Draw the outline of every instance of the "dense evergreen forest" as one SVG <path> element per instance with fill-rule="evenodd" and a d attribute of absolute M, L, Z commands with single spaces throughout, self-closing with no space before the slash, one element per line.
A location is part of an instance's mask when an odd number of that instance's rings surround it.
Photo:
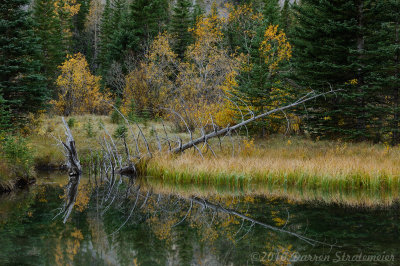
<path fill-rule="evenodd" d="M 17 132 L 33 116 L 45 112 L 63 115 L 86 113 L 99 114 L 112 114 L 111 102 L 131 119 L 150 119 L 169 116 L 159 106 L 173 108 L 185 114 L 185 119 L 194 125 L 206 120 L 212 112 L 218 125 L 224 126 L 233 122 L 238 115 L 233 105 L 259 113 L 293 101 L 311 90 L 322 91 L 343 89 L 338 93 L 302 106 L 286 114 L 278 114 L 258 122 L 250 128 L 256 136 L 286 131 L 286 117 L 291 121 L 291 134 L 306 134 L 314 138 L 383 142 L 395 145 L 400 143 L 399 36 L 400 1 L 354 0 L 303 0 L 299 2 L 271 0 L 242 0 L 208 3 L 201 1 L 175 0 L 5 0 L 0 3 L 0 130 L 4 132 Z"/>

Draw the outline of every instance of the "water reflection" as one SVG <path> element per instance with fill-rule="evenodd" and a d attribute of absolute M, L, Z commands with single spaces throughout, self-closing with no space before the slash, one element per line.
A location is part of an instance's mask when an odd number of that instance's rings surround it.
<path fill-rule="evenodd" d="M 331 261 L 314 264 L 332 264 L 338 252 L 349 254 L 389 254 L 398 257 L 399 235 L 399 218 L 397 209 L 373 210 L 347 209 L 339 207 L 297 203 L 272 197 L 253 196 L 238 194 L 216 194 L 204 196 L 200 193 L 176 193 L 161 191 L 144 180 L 134 180 L 117 176 L 113 179 L 98 180 L 83 178 L 77 195 L 75 207 L 65 225 L 60 217 L 54 218 L 62 204 L 65 191 L 59 185 L 49 184 L 39 185 L 30 191 L 0 199 L 0 238 L 2 242 L 0 256 L 0 265 L 14 264 L 51 265 L 188 265 L 192 264 L 219 265 L 229 265 L 290 264 L 289 258 L 297 254 L 306 255 L 328 255 Z M 397 261 L 384 263 L 396 265 Z M 322 243 L 337 244 L 332 246 Z"/>

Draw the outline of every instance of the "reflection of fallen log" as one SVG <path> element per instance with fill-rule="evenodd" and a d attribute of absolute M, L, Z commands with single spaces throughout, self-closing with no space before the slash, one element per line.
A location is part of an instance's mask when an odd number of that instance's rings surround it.
<path fill-rule="evenodd" d="M 220 205 L 209 202 L 208 200 L 196 197 L 194 197 L 187 199 L 196 203 L 200 205 L 204 208 L 208 208 L 218 212 L 222 212 L 227 214 L 236 216 L 244 220 L 252 223 L 252 225 L 256 224 L 270 230 L 283 233 L 288 234 L 297 238 L 305 242 L 314 246 L 318 244 L 331 247 L 338 247 L 335 245 L 322 242 L 306 237 L 297 233 L 273 226 L 267 224 L 254 219 L 241 213 L 234 210 L 229 209 L 225 208 Z"/>
<path fill-rule="evenodd" d="M 93 209 L 97 211 L 102 215 L 109 209 L 112 204 L 118 208 L 130 202 L 132 203 L 132 207 L 126 211 L 127 217 L 115 231 L 110 235 L 113 235 L 120 231 L 133 216 L 142 222 L 143 216 L 139 215 L 135 216 L 135 210 L 140 213 L 139 209 L 143 209 L 147 204 L 152 215 L 146 217 L 150 218 L 153 215 L 160 215 L 172 219 L 177 218 L 178 222 L 172 225 L 172 228 L 178 226 L 187 219 L 191 218 L 196 210 L 202 216 L 207 217 L 208 214 L 212 214 L 211 224 L 214 220 L 214 217 L 219 217 L 217 213 L 222 213 L 230 216 L 234 216 L 242 220 L 242 224 L 236 234 L 243 228 L 244 222 L 252 223 L 247 231 L 240 239 L 247 235 L 250 231 L 256 225 L 260 226 L 268 230 L 292 236 L 313 246 L 320 245 L 330 247 L 340 247 L 337 245 L 319 241 L 286 229 L 286 227 L 289 223 L 289 213 L 284 227 L 277 227 L 266 223 L 256 219 L 247 214 L 231 208 L 227 208 L 218 203 L 214 203 L 205 198 L 193 196 L 187 197 L 181 195 L 156 193 L 151 186 L 141 190 L 140 184 L 135 185 L 135 181 L 128 186 L 123 185 L 121 190 L 117 190 L 121 183 L 114 187 L 109 183 L 105 183 L 105 187 L 101 189 L 96 185 L 94 190 L 98 192 L 103 190 L 103 193 L 97 194 L 98 200 L 95 201 L 97 205 Z M 111 189 L 115 192 L 113 199 L 107 199 Z M 211 227 L 210 222 L 202 221 Z M 191 205 L 186 211 L 187 204 Z M 197 205 L 201 208 L 192 208 Z M 136 219 L 134 223 L 139 222 Z M 183 205 L 179 204 L 184 201 Z M 177 214 L 178 217 L 172 216 Z M 211 213 L 207 212 L 209 209 Z"/>

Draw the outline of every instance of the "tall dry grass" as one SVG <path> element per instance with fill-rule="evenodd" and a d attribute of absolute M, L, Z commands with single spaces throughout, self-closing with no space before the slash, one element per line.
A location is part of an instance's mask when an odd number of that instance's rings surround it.
<path fill-rule="evenodd" d="M 364 193 L 356 197 L 361 200 L 351 200 L 363 204 L 370 205 L 377 201 L 385 205 L 397 200 L 400 189 L 400 147 L 390 148 L 384 145 L 374 145 L 367 143 L 351 144 L 351 143 L 320 141 L 316 142 L 300 138 L 284 139 L 279 136 L 266 141 L 258 141 L 254 143 L 247 141 L 243 144 L 240 152 L 235 156 L 230 155 L 227 151 L 219 153 L 217 159 L 208 156 L 204 159 L 191 152 L 186 153 L 181 156 L 162 156 L 149 162 L 148 169 L 148 174 L 176 184 L 201 184 L 246 187 L 255 184 L 261 184 L 276 192 L 293 190 L 302 191 L 318 191 L 322 194 L 318 198 L 327 195 L 334 200 L 339 199 L 341 195 L 345 194 L 349 195 L 360 192 Z M 383 198 L 382 194 L 391 196 Z M 368 203 L 368 197 L 372 201 Z"/>

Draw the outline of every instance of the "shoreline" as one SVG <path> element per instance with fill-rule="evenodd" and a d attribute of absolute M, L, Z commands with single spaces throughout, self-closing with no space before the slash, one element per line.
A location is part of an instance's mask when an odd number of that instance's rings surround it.
<path fill-rule="evenodd" d="M 203 160 L 195 151 L 189 150 L 180 155 L 161 155 L 154 153 L 154 158 L 140 166 L 142 174 L 156 177 L 161 180 L 179 184 L 197 184 L 235 186 L 240 187 L 255 184 L 263 184 L 275 189 L 315 190 L 322 193 L 333 192 L 344 192 L 349 193 L 362 191 L 367 195 L 383 193 L 397 195 L 400 191 L 400 165 L 397 160 L 400 156 L 400 146 L 390 147 L 386 144 L 354 143 L 339 141 L 313 141 L 305 137 L 293 136 L 286 137 L 278 135 L 260 139 L 248 139 L 240 136 L 235 139 L 236 150 L 233 157 L 230 140 L 224 140 L 222 150 L 218 146 L 218 142 L 209 142 L 215 146 L 216 158 L 206 148 Z M 26 138 L 27 145 L 32 148 L 33 163 L 32 167 L 40 171 L 57 171 L 65 169 L 65 159 L 60 146 L 50 136 L 63 136 L 64 132 L 60 117 L 55 116 L 46 118 L 36 130 Z M 98 142 L 98 138 L 106 137 L 103 127 L 112 135 L 118 130 L 119 125 L 111 123 L 109 116 L 101 116 L 86 115 L 69 117 L 74 120 L 74 125 L 71 130 L 76 142 L 77 151 L 83 168 L 101 156 L 101 147 Z M 0 159 L 0 183 L 16 178 L 18 168 Z M 149 121 L 140 125 L 146 135 L 155 138 L 152 134 L 153 129 L 163 130 L 163 125 L 156 121 Z M 134 151 L 134 141 L 129 131 L 126 138 L 127 146 Z M 175 132 L 175 135 L 182 139 L 191 139 L 187 133 Z M 123 156 L 125 152 L 121 140 L 116 139 Z M 167 124 L 168 130 L 173 131 L 172 125 Z M 87 131 L 89 124 L 92 131 Z M 151 148 L 157 151 L 157 146 Z"/>

